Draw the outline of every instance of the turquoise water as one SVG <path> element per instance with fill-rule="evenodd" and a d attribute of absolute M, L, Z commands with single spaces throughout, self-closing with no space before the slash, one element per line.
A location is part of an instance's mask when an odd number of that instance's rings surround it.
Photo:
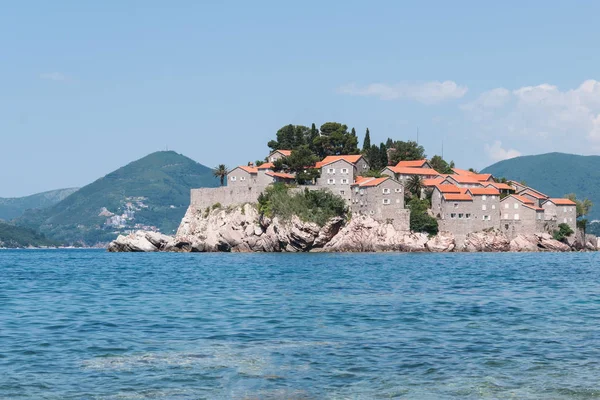
<path fill-rule="evenodd" d="M 86 250 L 0 251 L 0 399 L 434 399 L 600 399 L 600 256 L 592 253 L 546 254 L 369 254 L 356 255 L 296 254 L 116 254 Z"/>

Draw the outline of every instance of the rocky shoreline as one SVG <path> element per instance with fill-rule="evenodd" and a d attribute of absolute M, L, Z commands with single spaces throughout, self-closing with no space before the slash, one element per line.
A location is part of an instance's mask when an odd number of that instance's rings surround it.
<path fill-rule="evenodd" d="M 181 223 L 176 235 L 172 237 L 153 232 L 138 231 L 129 235 L 121 235 L 107 247 L 109 252 L 155 252 L 159 251 L 182 252 L 392 252 L 547 252 L 594 251 L 598 249 L 597 237 L 575 235 L 567 239 L 566 243 L 555 240 L 548 233 L 518 236 L 511 241 L 501 232 L 494 230 L 472 233 L 458 241 L 450 232 L 442 232 L 430 238 L 427 234 L 396 231 L 391 224 L 383 224 L 365 216 L 353 218 L 348 222 L 341 218 L 334 218 L 323 226 L 301 221 L 297 216 L 286 222 L 276 218 L 271 219 L 261 216 L 253 205 L 247 204 L 241 206 L 216 209 L 204 212 L 189 208 Z"/>

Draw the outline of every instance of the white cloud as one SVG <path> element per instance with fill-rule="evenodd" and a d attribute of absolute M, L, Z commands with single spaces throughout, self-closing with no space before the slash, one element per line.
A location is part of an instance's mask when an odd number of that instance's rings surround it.
<path fill-rule="evenodd" d="M 59 72 L 50 72 L 48 73 L 44 73 L 40 74 L 40 78 L 42 79 L 56 81 L 63 81 L 67 80 L 67 77 L 63 74 Z"/>
<path fill-rule="evenodd" d="M 378 97 L 382 100 L 411 99 L 426 104 L 435 104 L 446 100 L 462 98 L 469 89 L 464 86 L 460 86 L 453 81 L 445 81 L 443 82 L 435 81 L 420 83 L 400 83 L 392 85 L 379 83 L 372 84 L 362 87 L 360 87 L 353 83 L 340 87 L 337 91 L 343 94 Z"/>
<path fill-rule="evenodd" d="M 492 145 L 486 144 L 485 146 L 485 150 L 489 157 L 492 161 L 496 162 L 516 157 L 521 156 L 520 152 L 514 149 L 504 149 L 502 146 L 502 141 L 496 140 Z"/>
<path fill-rule="evenodd" d="M 512 90 L 497 88 L 483 93 L 475 100 L 460 106 L 480 136 L 519 143 L 519 149 L 526 153 L 534 153 L 558 151 L 589 154 L 600 150 L 600 82 L 595 80 L 586 80 L 576 88 L 563 90 L 549 83 L 522 87 Z M 494 144 L 489 147 L 488 155 L 494 160 L 511 154 L 509 149 L 505 155 L 502 148 Z"/>

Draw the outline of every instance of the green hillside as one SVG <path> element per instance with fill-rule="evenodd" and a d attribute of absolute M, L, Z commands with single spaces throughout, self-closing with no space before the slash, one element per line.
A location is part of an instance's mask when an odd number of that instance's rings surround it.
<path fill-rule="evenodd" d="M 525 181 L 527 185 L 532 187 L 552 197 L 561 197 L 569 193 L 575 193 L 579 199 L 588 198 L 595 204 L 588 219 L 593 220 L 600 219 L 600 156 L 583 156 L 559 153 L 549 153 L 540 155 L 519 157 L 499 162 L 484 169 L 481 173 L 490 173 L 497 177 L 503 177 L 519 181 Z"/>
<path fill-rule="evenodd" d="M 45 236 L 38 233 L 31 229 L 16 226 L 1 222 L 0 223 L 0 248 L 15 248 L 30 247 L 55 246 L 59 243 L 47 239 Z"/>
<path fill-rule="evenodd" d="M 54 205 L 61 201 L 79 189 L 77 188 L 70 188 L 66 189 L 60 189 L 36 194 L 24 197 L 14 198 L 0 198 L 0 220 L 8 221 L 20 217 L 27 209 L 43 209 Z"/>
<path fill-rule="evenodd" d="M 54 206 L 41 210 L 29 210 L 21 217 L 15 220 L 17 224 L 38 230 L 50 238 L 61 242 L 91 245 L 111 241 L 120 233 L 134 229 L 157 229 L 164 233 L 171 234 L 176 230 L 189 204 L 191 188 L 216 186 L 220 183 L 213 177 L 211 169 L 172 151 L 163 151 L 154 153 L 129 164 L 82 188 Z"/>

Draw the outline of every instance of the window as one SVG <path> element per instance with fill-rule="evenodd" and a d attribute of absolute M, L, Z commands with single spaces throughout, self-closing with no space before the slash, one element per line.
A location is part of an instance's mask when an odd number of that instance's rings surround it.
<path fill-rule="evenodd" d="M 495 205 L 492 205 L 492 209 L 496 209 Z"/>
<path fill-rule="evenodd" d="M 454 208 L 458 208 L 458 203 L 454 203 Z"/>
<path fill-rule="evenodd" d="M 340 194 L 343 195 L 345 195 L 345 191 L 344 190 L 340 190 Z"/>
<path fill-rule="evenodd" d="M 486 211 L 485 210 L 487 209 L 486 205 L 482 205 L 482 210 Z"/>
<path fill-rule="evenodd" d="M 328 179 L 327 183 L 330 184 L 335 184 L 335 179 Z"/>
<path fill-rule="evenodd" d="M 360 189 L 360 195 L 364 195 L 364 189 Z"/>
<path fill-rule="evenodd" d="M 564 223 L 567 223 L 567 218 L 564 218 Z"/>
<path fill-rule="evenodd" d="M 234 176 L 233 176 L 229 179 L 232 181 L 236 181 L 236 177 Z"/>
<path fill-rule="evenodd" d="M 471 215 L 472 214 L 468 213 L 466 215 L 465 213 L 465 218 L 468 219 L 470 219 Z"/>
<path fill-rule="evenodd" d="M 247 178 L 242 176 L 240 179 L 241 181 L 245 181 L 246 179 Z"/>
<path fill-rule="evenodd" d="M 450 216 L 452 219 L 456 218 L 456 213 L 451 213 Z"/>
<path fill-rule="evenodd" d="M 485 201 L 487 197 L 486 195 L 483 195 L 482 198 L 483 201 Z"/>
<path fill-rule="evenodd" d="M 493 194 L 491 197 L 492 200 L 495 200 L 496 198 L 495 194 L 494 196 Z"/>
<path fill-rule="evenodd" d="M 346 174 L 348 173 L 348 169 L 347 168 L 343 168 L 342 170 L 341 168 L 341 173 Z"/>
<path fill-rule="evenodd" d="M 333 168 L 329 168 L 327 171 L 327 173 L 331 174 L 335 174 L 335 169 Z"/>
<path fill-rule="evenodd" d="M 459 213 L 458 216 L 459 219 L 461 219 L 465 216 L 464 215 L 463 213 Z"/>
<path fill-rule="evenodd" d="M 382 191 L 383 194 L 390 194 L 390 189 L 388 188 L 384 188 Z"/>
<path fill-rule="evenodd" d="M 567 212 L 567 208 L 563 208 L 563 212 L 566 213 Z"/>
<path fill-rule="evenodd" d="M 368 168 L 368 167 L 365 163 L 363 166 L 363 170 L 367 170 Z"/>
<path fill-rule="evenodd" d="M 514 203 L 514 209 L 518 209 L 519 207 L 518 203 Z"/>
<path fill-rule="evenodd" d="M 519 220 L 519 214 L 515 214 L 514 216 L 514 220 Z"/>
<path fill-rule="evenodd" d="M 396 203 L 399 204 L 400 204 L 401 200 L 398 198 L 397 200 L 396 198 Z"/>
<path fill-rule="evenodd" d="M 341 183 L 344 184 L 348 184 L 348 179 L 341 179 Z"/>
<path fill-rule="evenodd" d="M 504 214 L 504 219 L 509 219 L 509 214 Z"/>
<path fill-rule="evenodd" d="M 355 193 L 359 193 L 359 188 L 358 185 L 355 189 Z"/>
<path fill-rule="evenodd" d="M 541 220 L 542 214 L 541 213 L 537 213 L 537 219 L 540 220 Z"/>
<path fill-rule="evenodd" d="M 505 203 L 505 209 L 508 209 L 509 208 L 509 204 L 507 203 Z"/>
<path fill-rule="evenodd" d="M 384 199 L 383 200 L 383 204 L 385 205 L 389 205 L 390 203 L 390 199 L 388 198 Z"/>
<path fill-rule="evenodd" d="M 402 189 L 401 191 L 401 188 L 396 188 L 395 191 L 395 193 L 401 193 Z"/>
<path fill-rule="evenodd" d="M 483 218 L 483 220 L 491 220 L 491 217 L 488 215 L 484 215 Z"/>

